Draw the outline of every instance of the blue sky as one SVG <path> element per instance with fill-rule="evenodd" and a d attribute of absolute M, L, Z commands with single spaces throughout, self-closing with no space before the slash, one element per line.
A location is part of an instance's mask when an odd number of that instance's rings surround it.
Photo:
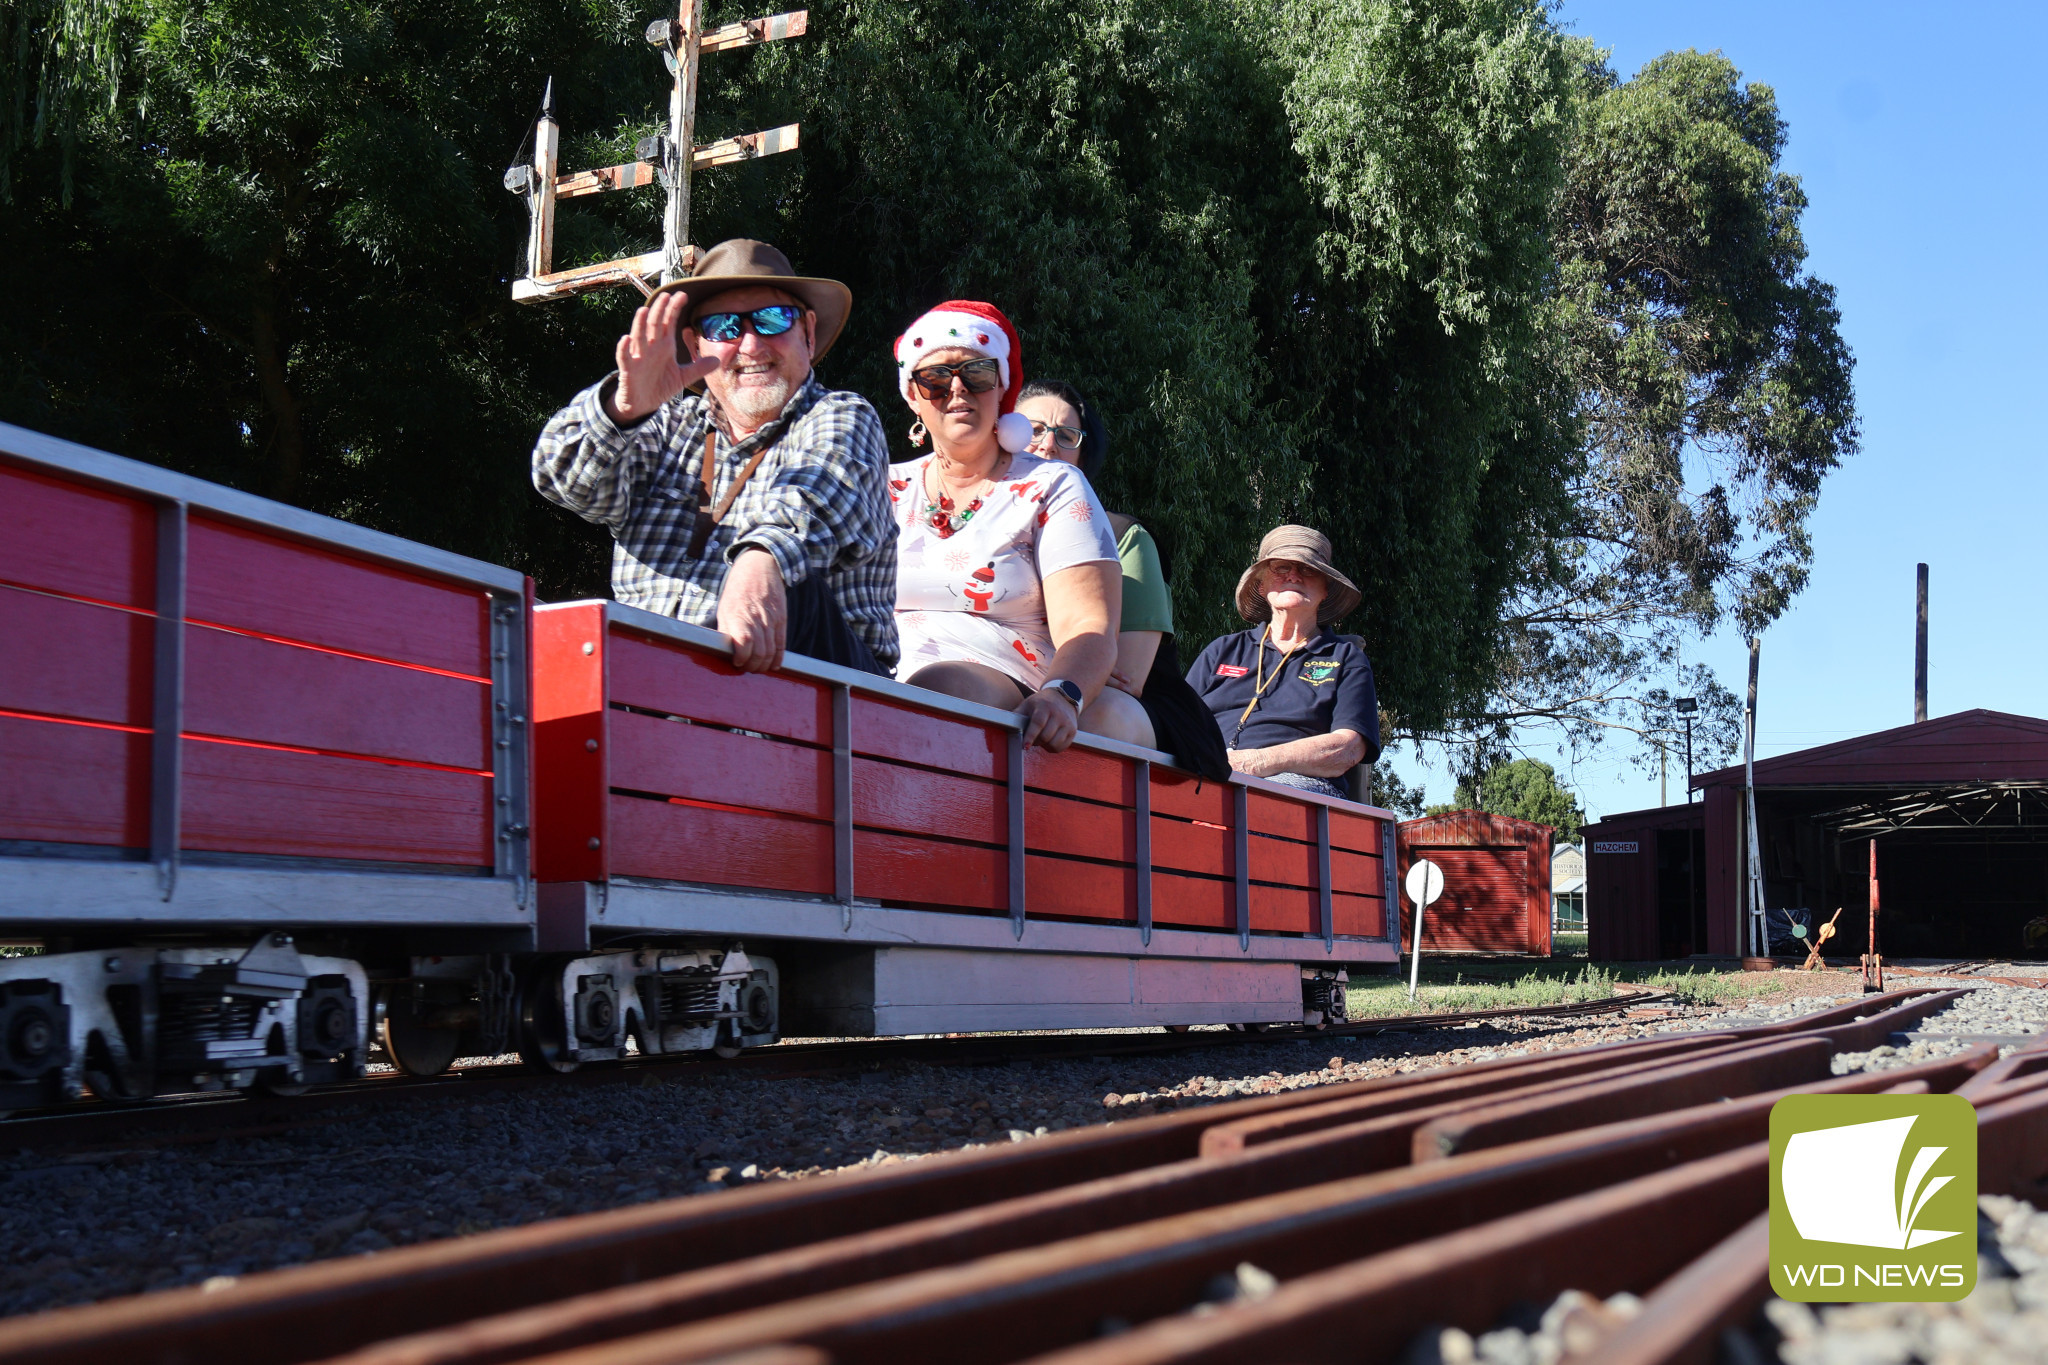
<path fill-rule="evenodd" d="M 1612 50 L 1611 65 L 1625 77 L 1668 49 L 1721 50 L 1749 80 L 1773 86 L 1790 133 L 1783 167 L 1801 178 L 1811 203 L 1803 219 L 1811 272 L 1837 287 L 1862 421 L 1861 451 L 1828 478 L 1812 523 L 1816 556 L 1809 588 L 1763 638 L 1757 752 L 1763 758 L 1911 721 L 1914 564 L 1931 564 L 1930 710 L 1935 716 L 1975 707 L 2048 715 L 2048 637 L 2040 627 L 2048 560 L 2041 527 L 2048 510 L 2043 370 L 2048 367 L 2048 88 L 2038 58 L 2048 47 L 2048 5 L 1957 5 L 1566 0 L 1559 22 Z M 1592 816 L 1658 805 L 1657 775 L 1626 764 L 1614 746 L 1576 763 L 1539 745 L 1529 751 L 1558 763 Z M 1743 642 L 1726 630 L 1696 648 L 1738 695 L 1747 669 Z M 1431 801 L 1449 800 L 1453 779 L 1404 750 L 1395 767 L 1427 782 Z M 1682 771 L 1671 777 L 1670 801 L 1683 800 Z"/>

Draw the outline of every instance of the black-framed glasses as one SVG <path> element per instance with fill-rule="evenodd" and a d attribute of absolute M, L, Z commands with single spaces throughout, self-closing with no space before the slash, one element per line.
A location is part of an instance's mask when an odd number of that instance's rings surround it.
<path fill-rule="evenodd" d="M 729 343 L 739 340 L 743 333 L 743 324 L 748 322 L 761 338 L 779 336 L 791 330 L 802 315 L 802 309 L 790 304 L 773 304 L 744 313 L 736 312 L 709 313 L 698 318 L 693 325 L 702 336 L 711 341 Z"/>
<path fill-rule="evenodd" d="M 969 394 L 982 394 L 994 389 L 1002 383 L 1000 362 L 992 358 L 980 358 L 959 363 L 926 366 L 912 372 L 910 380 L 930 401 L 939 402 L 950 394 L 953 381 L 956 375 Z"/>
<path fill-rule="evenodd" d="M 1058 448 L 1070 451 L 1078 449 L 1081 445 L 1085 434 L 1081 428 L 1064 425 L 1051 426 L 1034 420 L 1031 424 L 1034 443 L 1050 431 Z"/>

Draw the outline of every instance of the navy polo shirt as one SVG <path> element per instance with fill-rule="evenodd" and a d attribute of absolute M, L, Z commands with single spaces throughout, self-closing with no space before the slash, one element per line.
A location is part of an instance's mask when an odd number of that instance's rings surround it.
<path fill-rule="evenodd" d="M 1228 749 L 1258 749 L 1346 728 L 1359 734 L 1365 742 L 1365 763 L 1374 762 L 1380 752 L 1376 692 L 1369 659 L 1353 638 L 1322 632 L 1307 645 L 1285 655 L 1270 641 L 1265 648 L 1266 691 L 1239 733 L 1239 719 L 1257 691 L 1260 638 L 1267 627 L 1261 626 L 1214 640 L 1191 667 L 1186 680 L 1215 716 Z M 1283 670 L 1278 682 L 1272 680 L 1275 668 Z"/>

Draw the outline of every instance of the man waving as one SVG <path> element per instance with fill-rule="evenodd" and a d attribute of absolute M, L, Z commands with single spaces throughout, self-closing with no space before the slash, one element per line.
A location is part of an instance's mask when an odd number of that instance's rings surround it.
<path fill-rule="evenodd" d="M 737 238 L 710 249 L 690 277 L 665 286 L 640 309 L 616 350 L 617 372 L 584 391 L 549 421 L 532 454 L 534 486 L 550 500 L 610 529 L 614 537 L 613 591 L 620 602 L 716 629 L 732 640 L 735 665 L 756 673 L 778 666 L 785 650 L 886 675 L 899 655 L 894 617 L 897 536 L 887 489 L 888 454 L 878 415 L 859 394 L 827 390 L 811 371 L 845 326 L 852 294 L 838 281 L 797 276 L 782 253 L 765 243 Z"/>

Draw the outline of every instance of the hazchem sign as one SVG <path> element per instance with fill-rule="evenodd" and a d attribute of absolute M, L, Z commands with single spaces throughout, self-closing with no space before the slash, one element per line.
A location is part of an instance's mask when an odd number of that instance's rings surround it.
<path fill-rule="evenodd" d="M 1770 1145 L 1770 1275 L 1773 1289 L 1785 1299 L 1809 1302 L 1953 1302 L 1973 1291 L 1976 1275 L 1977 1112 L 1966 1098 L 1950 1094 L 1927 1095 L 1793 1095 L 1777 1102 L 1772 1109 Z"/>
<path fill-rule="evenodd" d="M 1595 841 L 1592 845 L 1592 852 L 1596 854 L 1634 854 L 1640 851 L 1639 841 Z"/>

